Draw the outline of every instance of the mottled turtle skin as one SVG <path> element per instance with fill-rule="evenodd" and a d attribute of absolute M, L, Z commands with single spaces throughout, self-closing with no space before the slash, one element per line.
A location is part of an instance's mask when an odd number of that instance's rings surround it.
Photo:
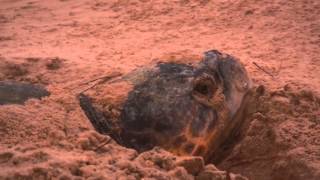
<path fill-rule="evenodd" d="M 177 63 L 160 63 L 137 74 L 144 78 L 134 78 L 127 76 L 122 79 L 132 82 L 134 85 L 123 104 L 118 118 L 116 122 L 108 120 L 108 115 L 96 106 L 91 104 L 90 99 L 82 93 L 80 96 L 80 105 L 94 126 L 99 132 L 111 135 L 119 143 L 127 147 L 133 148 L 139 151 L 145 151 L 151 149 L 155 146 L 159 146 L 178 155 L 196 155 L 201 156 L 208 161 L 217 158 L 217 152 L 221 151 L 220 146 L 230 139 L 242 122 L 245 115 L 246 108 L 252 87 L 251 82 L 245 69 L 237 59 L 229 55 L 221 53 L 215 49 L 204 53 L 204 59 L 195 66 Z"/>

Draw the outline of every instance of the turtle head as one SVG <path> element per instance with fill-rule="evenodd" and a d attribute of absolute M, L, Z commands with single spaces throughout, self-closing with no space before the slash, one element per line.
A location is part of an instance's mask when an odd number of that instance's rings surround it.
<path fill-rule="evenodd" d="M 204 53 L 204 59 L 200 62 L 197 70 L 200 77 L 208 77 L 204 79 L 211 79 L 204 82 L 211 82 L 210 86 L 206 86 L 210 89 L 211 88 L 213 92 L 216 92 L 219 86 L 222 88 L 222 92 L 225 99 L 226 104 L 231 116 L 234 116 L 241 105 L 242 100 L 245 95 L 252 87 L 252 83 L 245 69 L 239 60 L 227 54 L 223 54 L 216 50 L 211 50 Z M 195 87 L 201 86 L 203 81 L 199 81 L 199 82 L 195 84 Z M 197 90 L 197 88 L 194 89 Z"/>
<path fill-rule="evenodd" d="M 214 126 L 208 129 L 197 129 L 197 131 L 203 132 L 199 142 L 194 142 L 194 144 L 200 144 L 193 151 L 193 155 L 199 155 L 205 157 L 206 160 L 211 159 L 216 159 L 217 152 L 222 151 L 222 144 L 229 140 L 234 133 L 241 125 L 245 116 L 246 107 L 249 101 L 252 84 L 250 78 L 249 78 L 245 69 L 239 60 L 229 55 L 221 53 L 216 50 L 211 50 L 204 53 L 204 58 L 199 64 L 195 71 L 195 76 L 193 82 L 193 90 L 192 95 L 194 99 L 201 104 L 211 109 L 215 115 L 214 119 L 208 117 L 204 117 L 207 122 L 214 121 Z M 195 119 L 192 122 L 194 127 L 201 127 L 196 125 L 202 122 Z"/>

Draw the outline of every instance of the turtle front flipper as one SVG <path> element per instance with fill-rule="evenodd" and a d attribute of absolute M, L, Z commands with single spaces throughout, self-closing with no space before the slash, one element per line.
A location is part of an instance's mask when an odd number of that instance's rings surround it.
<path fill-rule="evenodd" d="M 113 138 L 117 143 L 121 144 L 121 140 L 118 134 L 118 133 L 115 132 L 115 128 L 116 129 L 112 123 L 111 120 L 107 119 L 102 112 L 96 109 L 93 105 L 89 97 L 82 93 L 80 93 L 78 99 L 79 97 L 79 101 L 81 109 L 85 112 L 85 114 L 95 129 L 97 131 L 102 134 L 106 134 Z"/>

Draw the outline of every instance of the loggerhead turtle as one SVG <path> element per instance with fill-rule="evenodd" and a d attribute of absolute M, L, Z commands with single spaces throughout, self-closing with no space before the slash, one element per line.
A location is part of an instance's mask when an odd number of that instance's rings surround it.
<path fill-rule="evenodd" d="M 125 76 L 121 79 L 134 85 L 132 90 L 128 91 L 126 97 L 120 104 L 119 113 L 114 113 L 98 100 L 104 97 L 99 96 L 97 92 L 90 96 L 80 94 L 79 98 L 81 107 L 97 131 L 101 133 L 108 134 L 120 144 L 141 151 L 149 150 L 155 146 L 159 146 L 178 155 L 195 155 L 202 156 L 207 161 L 211 161 L 217 158 L 217 153 L 223 151 L 221 146 L 231 139 L 241 124 L 246 112 L 246 106 L 252 94 L 252 84 L 245 69 L 237 59 L 229 55 L 221 53 L 215 49 L 204 53 L 204 58 L 195 66 L 185 64 L 168 62 L 166 63 L 160 63 L 150 68 L 145 68 Z"/>

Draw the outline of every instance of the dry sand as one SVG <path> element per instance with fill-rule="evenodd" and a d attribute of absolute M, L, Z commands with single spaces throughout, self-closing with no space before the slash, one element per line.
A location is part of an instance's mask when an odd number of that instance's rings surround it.
<path fill-rule="evenodd" d="M 253 179 L 320 179 L 320 1 L 316 0 L 258 0 L 174 0 L 170 1 L 160 0 L 97 0 L 93 1 L 87 0 L 0 0 L 0 80 L 20 80 L 45 85 L 52 95 L 42 100 L 30 100 L 24 105 L 8 105 L 0 107 L 0 179 L 100 179 L 137 179 L 141 178 L 166 179 L 193 179 L 198 172 L 187 171 L 176 162 L 182 159 L 159 149 L 138 155 L 135 151 L 118 146 L 113 141 L 102 148 L 95 149 L 106 137 L 93 132 L 93 128 L 80 109 L 75 94 L 85 88 L 80 83 L 114 72 L 127 73 L 137 68 L 161 59 L 199 59 L 205 50 L 216 49 L 240 58 L 256 85 L 265 85 L 267 91 L 260 101 L 259 112 L 248 118 L 247 130 L 241 141 L 230 155 L 217 165 L 220 169 L 238 173 Z M 213 170 L 214 166 L 210 165 L 200 172 L 215 172 L 211 177 L 220 175 L 226 179 L 225 172 Z M 254 63 L 262 67 L 268 74 L 259 69 Z M 201 161 L 194 158 L 192 163 Z"/>

